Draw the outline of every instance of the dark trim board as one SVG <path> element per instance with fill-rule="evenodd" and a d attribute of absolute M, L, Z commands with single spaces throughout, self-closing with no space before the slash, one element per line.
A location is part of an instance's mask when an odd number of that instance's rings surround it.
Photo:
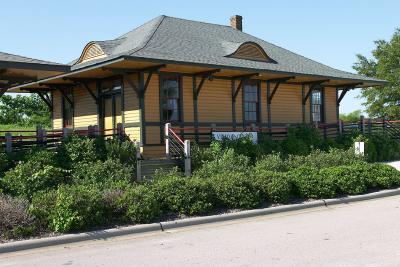
<path fill-rule="evenodd" d="M 12 61 L 0 61 L 0 69 L 6 68 L 17 69 L 25 69 L 30 70 L 28 69 L 47 71 L 53 71 L 66 72 L 70 71 L 70 67 L 69 65 L 49 64 L 20 62 Z"/>
<path fill-rule="evenodd" d="M 221 126 L 222 127 L 231 127 L 233 128 L 232 122 L 214 122 L 211 121 L 207 122 L 200 122 L 198 123 L 199 127 L 211 127 L 212 124 L 217 126 L 217 128 Z M 172 127 L 185 127 L 190 126 L 194 127 L 195 126 L 195 122 L 179 122 L 181 123 L 175 122 L 177 123 L 172 123 Z M 284 123 L 273 123 L 271 127 L 278 126 L 299 125 L 303 123 L 294 123 L 286 122 Z M 145 126 L 156 127 L 160 126 L 161 122 L 156 122 L 152 121 L 154 122 L 147 122 L 144 124 Z M 259 124 L 263 127 L 268 127 L 268 123 L 261 123 Z M 247 127 L 251 127 L 251 123 L 250 123 L 245 126 Z"/>

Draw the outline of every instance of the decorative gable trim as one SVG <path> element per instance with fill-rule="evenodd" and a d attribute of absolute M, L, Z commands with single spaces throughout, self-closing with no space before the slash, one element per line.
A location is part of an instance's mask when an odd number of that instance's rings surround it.
<path fill-rule="evenodd" d="M 101 48 L 97 43 L 92 42 L 88 44 L 87 44 L 83 50 L 83 51 L 77 63 L 81 63 L 92 60 L 105 57 L 107 56 Z"/>
<path fill-rule="evenodd" d="M 260 61 L 272 63 L 276 63 L 276 61 L 275 61 L 269 57 L 261 46 L 256 43 L 252 42 L 245 42 L 240 45 L 235 52 L 228 56 L 229 57 L 243 59 L 256 61 Z"/>

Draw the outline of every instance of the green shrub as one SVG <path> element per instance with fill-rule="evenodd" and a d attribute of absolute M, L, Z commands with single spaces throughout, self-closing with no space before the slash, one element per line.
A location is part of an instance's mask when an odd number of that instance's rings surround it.
<path fill-rule="evenodd" d="M 192 169 L 194 170 L 198 169 L 205 163 L 212 161 L 216 158 L 222 153 L 222 148 L 219 142 L 215 141 L 213 141 L 210 146 L 211 147 L 201 147 L 195 143 L 191 144 L 191 159 Z"/>
<path fill-rule="evenodd" d="M 275 154 L 270 154 L 262 157 L 262 159 L 258 160 L 256 163 L 254 168 L 256 172 L 263 171 L 284 172 L 288 171 L 288 166 L 287 161 L 286 161 L 282 158 L 280 154 L 273 153 Z"/>
<path fill-rule="evenodd" d="M 379 161 L 388 161 L 393 160 L 400 159 L 400 146 L 399 142 L 387 134 L 384 133 L 380 134 L 376 134 L 376 133 L 369 136 L 368 139 L 373 145 L 376 152 L 376 160 Z M 368 146 L 366 150 L 368 154 L 369 149 Z"/>
<path fill-rule="evenodd" d="M 6 172 L 9 167 L 9 160 L 6 154 L 0 152 L 0 179 L 2 178 L 5 172 Z"/>
<path fill-rule="evenodd" d="M 215 201 L 215 195 L 210 184 L 208 179 L 190 178 L 186 178 L 172 173 L 156 179 L 152 185 L 152 187 L 159 199 L 161 207 L 164 211 L 170 211 L 188 215 L 203 214 L 207 213 L 214 207 Z"/>
<path fill-rule="evenodd" d="M 227 208 L 242 208 L 240 209 L 254 208 L 260 206 L 261 202 L 262 202 L 261 193 L 254 185 L 254 184 L 246 174 L 228 171 L 224 173 L 220 173 L 215 175 L 210 178 L 210 182 L 212 187 L 215 192 L 217 199 L 217 203 L 221 206 Z"/>
<path fill-rule="evenodd" d="M 321 175 L 335 181 L 337 185 L 339 193 L 346 194 L 360 194 L 364 193 L 369 189 L 386 189 L 400 185 L 400 172 L 390 166 L 382 164 L 376 164 L 359 163 L 347 166 L 327 168 L 321 170 Z"/>
<path fill-rule="evenodd" d="M 364 168 L 364 164 L 357 166 L 347 166 L 333 167 L 321 169 L 320 174 L 323 179 L 329 181 L 333 181 L 336 185 L 337 189 L 337 193 L 342 194 L 361 194 L 367 191 L 367 178 L 363 172 Z"/>
<path fill-rule="evenodd" d="M 56 167 L 60 166 L 55 152 L 50 150 L 48 150 L 45 148 L 34 148 L 29 150 L 28 150 L 24 153 L 22 158 L 21 161 L 24 162 L 30 162 L 33 164 L 40 165 L 38 166 L 43 166 L 47 165 Z"/>
<path fill-rule="evenodd" d="M 255 170 L 254 176 L 251 178 L 255 188 L 259 189 L 264 199 L 270 202 L 275 203 L 287 203 L 292 196 L 292 187 L 291 182 L 288 177 L 286 173 L 269 171 L 261 170 Z"/>
<path fill-rule="evenodd" d="M 5 191 L 6 192 L 14 196 L 21 196 L 30 200 L 34 193 L 38 191 L 56 188 L 65 181 L 65 176 L 66 172 L 62 169 L 57 167 L 46 165 L 42 166 L 34 162 L 27 162 L 18 164 L 15 168 L 8 171 L 0 181 Z"/>
<path fill-rule="evenodd" d="M 40 229 L 48 229 L 52 221 L 53 212 L 56 204 L 57 196 L 57 192 L 55 189 L 50 191 L 40 191 L 34 194 L 29 207 L 29 213 L 33 215 L 36 219 L 36 222 Z"/>
<path fill-rule="evenodd" d="M 136 166 L 136 148 L 135 143 L 129 140 L 125 140 L 121 141 L 120 139 L 110 139 L 112 140 L 107 140 L 105 143 L 105 147 L 106 155 L 108 159 L 118 160 L 122 163 L 124 164 L 128 164 L 134 167 Z"/>
<path fill-rule="evenodd" d="M 126 205 L 126 212 L 125 217 L 130 221 L 134 223 L 148 223 L 154 220 L 159 217 L 162 213 L 159 202 L 158 201 L 158 197 L 154 191 L 148 186 L 144 185 L 138 185 L 127 190 L 123 195 L 121 199 L 121 206 Z"/>
<path fill-rule="evenodd" d="M 0 193 L 0 240 L 2 239 L 19 238 L 31 235 L 35 231 L 35 227 L 33 225 L 34 217 L 28 213 L 28 201 L 23 199 L 17 198 L 13 198 L 10 196 Z"/>
<path fill-rule="evenodd" d="M 364 171 L 367 175 L 368 181 L 368 186 L 371 188 L 389 189 L 395 186 L 400 186 L 400 172 L 393 167 L 385 164 L 381 164 L 378 163 L 374 164 L 368 164 Z"/>
<path fill-rule="evenodd" d="M 194 176 L 203 178 L 207 178 L 219 174 L 229 172 L 249 172 L 249 162 L 250 162 L 249 158 L 243 155 L 237 155 L 233 149 L 226 149 L 217 157 L 213 160 L 205 163 L 203 163 L 202 167 L 194 171 Z"/>
<path fill-rule="evenodd" d="M 122 163 L 117 159 L 109 159 L 105 161 L 98 161 L 89 163 L 87 162 L 77 163 L 73 166 L 72 173 L 72 181 L 75 183 L 91 183 L 95 184 L 99 186 L 104 186 L 108 183 L 115 181 L 120 181 L 133 182 L 133 176 L 134 172 L 133 167 Z"/>
<path fill-rule="evenodd" d="M 101 225 L 104 221 L 104 214 L 101 191 L 93 185 L 66 185 L 58 188 L 56 201 L 54 209 L 52 213 L 52 219 L 51 226 L 54 231 L 59 232 L 70 232 L 70 231 L 87 229 L 93 226 Z"/>
<path fill-rule="evenodd" d="M 74 135 L 71 135 L 68 140 L 62 142 L 57 154 L 60 160 L 64 165 L 65 167 L 69 168 L 77 163 L 85 162 L 87 163 L 94 162 L 98 160 L 104 160 L 105 156 L 104 140 L 97 138 L 82 137 Z"/>
<path fill-rule="evenodd" d="M 266 155 L 274 153 L 280 153 L 282 152 L 282 148 L 280 142 L 278 141 L 272 140 L 268 133 L 259 133 L 258 138 L 258 146 L 260 151 L 259 156 Z"/>
<path fill-rule="evenodd" d="M 336 190 L 335 181 L 333 181 L 328 177 L 324 177 L 320 175 L 318 169 L 303 166 L 288 172 L 287 174 L 294 186 L 295 193 L 301 198 L 306 199 L 311 199 L 330 198 L 336 196 Z"/>
<path fill-rule="evenodd" d="M 332 148 L 327 152 L 319 150 L 314 150 L 309 154 L 305 156 L 290 155 L 285 163 L 288 169 L 295 169 L 301 166 L 305 166 L 317 168 L 336 167 L 334 166 L 350 165 L 355 164 L 360 162 L 364 162 L 364 157 L 359 156 L 355 155 L 353 148 L 346 150 Z"/>
<path fill-rule="evenodd" d="M 248 136 L 242 136 L 242 137 L 231 139 L 227 138 L 223 138 L 220 142 L 221 145 L 223 150 L 230 149 L 234 150 L 235 153 L 239 155 L 243 155 L 247 157 L 253 161 L 260 155 L 260 148 L 257 144 L 253 143 L 252 138 Z"/>
<path fill-rule="evenodd" d="M 323 140 L 319 132 L 316 128 L 311 125 L 307 124 L 303 124 L 295 127 L 290 127 L 288 130 L 288 134 L 287 139 L 283 140 L 281 146 L 282 146 L 282 150 L 285 154 L 302 155 L 307 155 L 311 150 L 315 149 L 319 149 L 323 148 Z"/>

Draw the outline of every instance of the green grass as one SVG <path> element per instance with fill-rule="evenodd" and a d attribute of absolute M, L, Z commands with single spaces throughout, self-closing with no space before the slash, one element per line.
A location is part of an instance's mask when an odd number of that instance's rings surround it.
<path fill-rule="evenodd" d="M 24 136 L 29 136 L 36 135 L 36 127 L 34 126 L 27 126 L 13 125 L 9 124 L 7 125 L 0 125 L 0 136 L 4 136 L 5 134 L 4 130 L 5 131 L 35 131 L 33 132 L 12 132 L 12 135 L 15 136 L 19 136 L 20 134 Z"/>

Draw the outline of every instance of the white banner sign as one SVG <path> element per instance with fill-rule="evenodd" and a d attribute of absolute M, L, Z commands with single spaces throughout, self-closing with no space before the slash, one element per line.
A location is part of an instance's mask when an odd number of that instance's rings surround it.
<path fill-rule="evenodd" d="M 363 156 L 364 154 L 364 142 L 355 142 L 355 154 L 357 155 L 359 155 Z"/>
<path fill-rule="evenodd" d="M 257 137 L 257 132 L 212 132 L 212 135 L 215 140 L 223 140 L 224 138 L 231 139 L 237 139 L 243 137 L 250 137 L 253 142 L 254 143 L 256 144 L 258 140 Z"/>

